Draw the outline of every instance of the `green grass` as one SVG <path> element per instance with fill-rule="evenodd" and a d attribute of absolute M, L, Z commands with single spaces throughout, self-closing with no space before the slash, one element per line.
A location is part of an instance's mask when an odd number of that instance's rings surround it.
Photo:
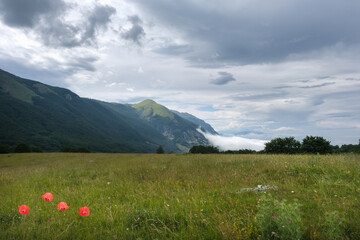
<path fill-rule="evenodd" d="M 18 154 L 0 155 L 0 239 L 237 239 L 258 238 L 265 230 L 258 226 L 274 226 L 266 223 L 267 214 L 272 214 L 272 209 L 263 205 L 262 200 L 272 198 L 273 203 L 279 202 L 289 214 L 273 207 L 284 221 L 288 221 L 288 217 L 295 216 L 291 206 L 300 206 L 301 218 L 297 217 L 297 224 L 301 224 L 302 239 L 329 239 L 329 231 L 335 231 L 339 239 L 360 239 L 360 155 L 340 155 L 326 156 L 304 155 L 184 155 L 120 154 L 87 154 L 45 153 L 43 154 Z M 242 188 L 253 188 L 259 185 L 277 186 L 278 190 L 268 190 L 265 194 L 251 191 L 241 191 Z M 17 212 L 22 203 L 30 207 L 30 214 L 24 216 Z M 90 216 L 82 217 L 78 214 L 79 208 L 84 206 L 90 207 Z M 45 192 L 51 192 L 54 196 L 53 202 L 45 202 L 41 197 Z M 57 210 L 57 203 L 65 201 L 70 208 L 64 212 Z M 334 212 L 342 222 L 340 226 L 337 219 L 331 220 L 328 212 Z M 254 216 L 265 216 L 261 223 Z M 325 217 L 333 222 L 328 223 Z M 258 211 L 269 211 L 264 213 Z"/>

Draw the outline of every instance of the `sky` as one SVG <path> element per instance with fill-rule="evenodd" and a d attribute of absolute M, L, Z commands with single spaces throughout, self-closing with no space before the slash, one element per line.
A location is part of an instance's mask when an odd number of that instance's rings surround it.
<path fill-rule="evenodd" d="M 122 103 L 136 103 L 149 98 L 171 109 L 192 114 L 212 125 L 222 136 L 223 142 L 245 139 L 269 140 L 279 137 L 293 136 L 300 141 L 307 135 L 322 136 L 334 145 L 359 143 L 360 133 L 360 33 L 358 24 L 360 20 L 360 0 L 318 0 L 184 0 L 180 1 L 162 0 L 87 0 L 76 1 L 57 0 L 0 0 L 0 68 L 22 77 L 39 81 L 50 85 L 68 88 L 83 97 Z"/>

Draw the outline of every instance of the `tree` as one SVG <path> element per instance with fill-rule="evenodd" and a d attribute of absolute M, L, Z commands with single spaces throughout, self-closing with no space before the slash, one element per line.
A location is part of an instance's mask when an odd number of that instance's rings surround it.
<path fill-rule="evenodd" d="M 18 144 L 15 148 L 14 152 L 17 153 L 26 153 L 31 152 L 31 149 L 29 145 L 25 143 L 22 143 Z"/>
<path fill-rule="evenodd" d="M 12 152 L 11 151 L 11 149 L 9 145 L 5 144 L 0 144 L 0 154 L 4 154 Z"/>
<path fill-rule="evenodd" d="M 307 136 L 303 139 L 301 149 L 303 153 L 308 153 L 315 154 L 317 153 L 321 154 L 325 154 L 332 153 L 332 148 L 330 144 L 330 141 L 328 141 L 322 137 L 316 136 Z"/>
<path fill-rule="evenodd" d="M 163 154 L 164 152 L 164 148 L 163 150 L 162 146 L 159 146 L 156 151 L 157 154 Z"/>
<path fill-rule="evenodd" d="M 300 152 L 301 145 L 299 141 L 298 141 L 293 137 L 287 137 L 285 138 L 276 138 L 265 144 L 265 149 L 263 150 L 267 153 L 280 154 L 295 154 Z"/>
<path fill-rule="evenodd" d="M 206 154 L 219 153 L 219 149 L 215 147 L 211 146 L 207 146 L 197 145 L 198 146 L 193 146 L 189 151 L 189 153 L 197 154 L 201 153 L 199 154 Z"/>

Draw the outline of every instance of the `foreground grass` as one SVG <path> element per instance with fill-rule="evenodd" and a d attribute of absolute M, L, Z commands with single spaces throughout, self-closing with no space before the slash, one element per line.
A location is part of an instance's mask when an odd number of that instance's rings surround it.
<path fill-rule="evenodd" d="M 337 239 L 360 239 L 360 155 L 316 156 L 306 155 L 182 155 L 120 154 L 76 154 L 52 153 L 50 154 L 18 154 L 0 155 L 0 239 L 237 239 L 258 238 L 264 230 L 255 226 L 261 225 L 255 217 L 262 215 L 261 200 L 270 197 L 279 204 L 297 201 L 301 215 L 299 219 L 303 239 L 329 239 L 329 228 L 325 219 L 330 211 L 339 216 L 340 226 L 336 221 Z M 277 189 L 269 190 L 265 193 L 250 191 L 241 191 L 242 188 L 253 188 L 259 185 L 277 186 Z M 30 214 L 24 216 L 17 211 L 22 203 L 30 207 Z M 84 206 L 90 207 L 90 216 L 82 217 L 78 214 L 79 208 Z M 66 202 L 71 208 L 64 212 L 57 210 L 57 204 L 62 201 Z M 45 192 L 51 192 L 54 196 L 53 202 L 45 202 L 41 197 Z"/>

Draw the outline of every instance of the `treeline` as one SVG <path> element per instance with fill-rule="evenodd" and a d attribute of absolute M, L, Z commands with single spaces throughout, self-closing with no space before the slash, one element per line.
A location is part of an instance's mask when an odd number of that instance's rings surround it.
<path fill-rule="evenodd" d="M 189 153 L 196 154 L 236 154 L 249 154 L 258 153 L 254 150 L 246 149 L 237 150 L 233 150 L 221 151 L 216 147 L 210 146 L 196 145 L 198 146 L 193 146 L 189 151 Z"/>
<path fill-rule="evenodd" d="M 15 153 L 31 153 L 31 152 L 35 153 L 39 153 L 43 152 L 42 148 L 37 146 L 26 144 L 28 143 L 20 143 L 14 146 L 11 146 L 7 144 L 0 144 L 0 154 Z M 58 150 L 61 152 L 65 152 L 82 153 L 88 153 L 92 152 L 88 149 L 84 147 L 64 147 Z"/>
<path fill-rule="evenodd" d="M 294 137 L 276 138 L 272 140 L 265 144 L 264 152 L 272 154 L 301 154 L 299 153 L 308 154 L 329 154 L 352 153 L 360 153 L 360 140 L 358 145 L 351 145 L 353 144 L 338 146 L 332 146 L 329 141 L 328 141 L 322 137 L 316 136 L 306 136 L 301 142 L 295 139 Z"/>
<path fill-rule="evenodd" d="M 247 149 L 243 149 L 234 151 L 233 150 L 221 151 L 216 147 L 210 146 L 201 146 L 203 145 L 193 146 L 189 151 L 189 153 L 198 154 L 210 154 L 214 153 L 231 154 L 252 154 L 257 153 L 264 154 L 330 154 L 353 153 L 360 153 L 360 139 L 358 145 L 351 144 L 339 146 L 332 146 L 329 141 L 328 141 L 322 137 L 316 136 L 306 136 L 301 142 L 295 139 L 294 137 L 276 138 L 266 143 L 264 150 L 258 151 L 251 150 Z"/>
<path fill-rule="evenodd" d="M 13 153 L 27 153 L 34 152 L 38 153 L 43 152 L 42 148 L 24 143 L 20 143 L 15 146 L 11 146 L 7 144 L 0 144 L 0 154 Z"/>

